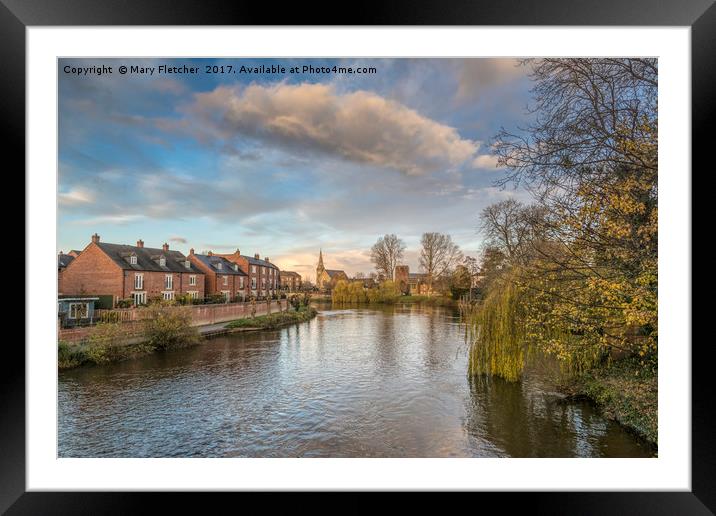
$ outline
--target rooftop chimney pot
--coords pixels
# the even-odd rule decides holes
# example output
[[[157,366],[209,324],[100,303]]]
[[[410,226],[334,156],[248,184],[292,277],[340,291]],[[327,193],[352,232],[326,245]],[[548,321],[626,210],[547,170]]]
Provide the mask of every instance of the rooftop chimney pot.
[[[145,247],[144,246],[144,241],[141,239],[139,239],[136,244],[136,247],[141,248]]]
[[[165,252],[169,250],[169,246],[168,243],[165,242],[162,247],[163,251],[165,251]]]
[[[100,241],[100,236],[96,233],[92,235],[91,239],[92,243],[99,243]]]

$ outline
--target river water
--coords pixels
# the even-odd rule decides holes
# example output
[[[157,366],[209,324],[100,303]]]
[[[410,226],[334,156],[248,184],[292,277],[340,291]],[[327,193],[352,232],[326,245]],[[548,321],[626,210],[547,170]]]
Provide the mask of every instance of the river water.
[[[401,305],[377,308],[323,309],[313,321],[274,331],[252,332],[215,338],[195,347],[105,366],[85,367],[59,373],[59,457],[646,457],[654,455],[650,448],[616,424],[601,417],[589,403],[565,403],[551,388],[546,373],[533,370],[519,384],[493,380],[468,381],[467,374],[467,350],[458,316],[452,309]]]

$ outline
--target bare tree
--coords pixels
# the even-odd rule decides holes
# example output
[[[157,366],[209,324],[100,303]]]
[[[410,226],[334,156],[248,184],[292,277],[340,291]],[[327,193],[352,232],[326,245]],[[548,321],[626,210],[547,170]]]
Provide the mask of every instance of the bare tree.
[[[421,243],[421,251],[419,261],[421,267],[426,273],[428,277],[428,291],[432,290],[433,280],[441,277],[452,269],[452,267],[462,260],[462,254],[458,245],[453,242],[450,235],[432,232],[422,234]]]
[[[402,258],[406,247],[403,241],[394,234],[387,234],[378,239],[371,249],[371,260],[374,264],[377,272],[384,277],[394,279],[394,273],[395,267]]]

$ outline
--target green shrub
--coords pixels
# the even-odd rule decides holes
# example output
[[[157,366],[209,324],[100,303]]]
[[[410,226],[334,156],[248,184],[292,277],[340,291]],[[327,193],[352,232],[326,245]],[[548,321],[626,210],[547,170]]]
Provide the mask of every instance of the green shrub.
[[[158,350],[162,350],[194,344],[199,340],[199,334],[196,328],[192,325],[191,314],[188,308],[163,304],[156,304],[147,308],[144,314],[143,327],[143,335],[150,347]]]

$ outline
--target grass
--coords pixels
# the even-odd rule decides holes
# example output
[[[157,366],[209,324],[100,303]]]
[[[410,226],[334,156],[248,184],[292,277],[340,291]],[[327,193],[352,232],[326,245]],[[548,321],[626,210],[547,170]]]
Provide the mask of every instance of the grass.
[[[232,321],[226,325],[226,328],[233,329],[273,329],[290,324],[305,322],[313,318],[317,314],[317,310],[312,307],[301,307],[298,311],[278,312],[252,318],[245,318]]]
[[[145,342],[129,344],[113,343],[89,343],[85,342],[77,343],[71,343],[60,341],[58,344],[58,369],[63,370],[78,367],[84,365],[99,365],[136,358],[155,352],[157,350]]]
[[[645,373],[637,359],[622,359],[604,367],[595,369],[579,377],[563,388],[570,396],[590,398],[600,408],[605,417],[616,421],[654,445],[658,446],[658,394],[656,373]]]

